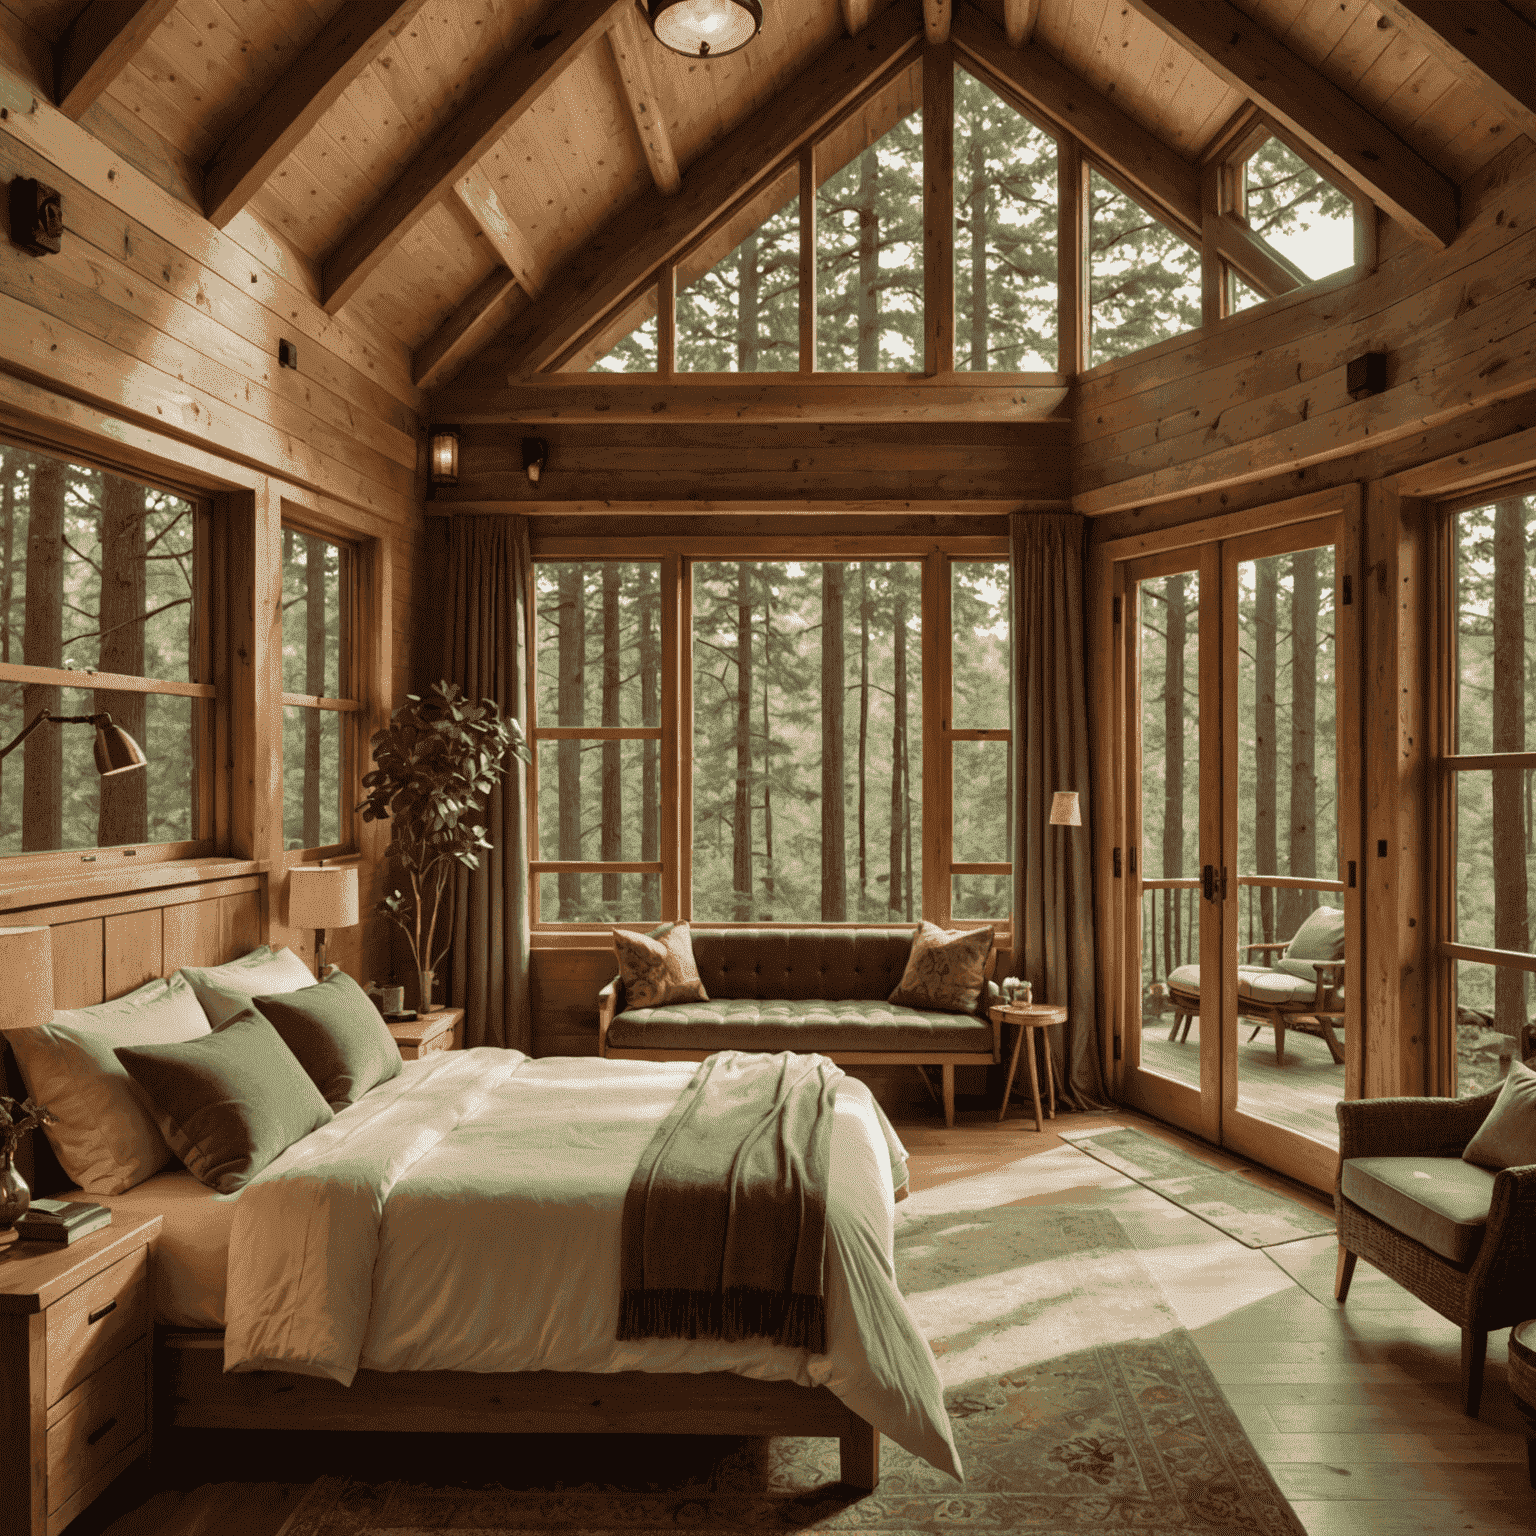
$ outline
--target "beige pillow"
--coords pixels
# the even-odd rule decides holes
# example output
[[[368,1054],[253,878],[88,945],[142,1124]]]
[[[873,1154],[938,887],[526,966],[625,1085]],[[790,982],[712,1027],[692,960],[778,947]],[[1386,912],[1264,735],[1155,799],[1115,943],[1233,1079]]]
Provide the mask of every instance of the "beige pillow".
[[[154,980],[122,997],[84,1009],[56,1012],[49,1025],[6,1032],[29,1094],[58,1118],[44,1130],[66,1174],[85,1192],[119,1194],[150,1178],[173,1158],[158,1124],[148,1097],[113,1055],[116,1047],[176,1043],[208,1035],[210,1026],[187,980],[174,975],[167,980]]]
[[[924,920],[916,933],[901,982],[888,998],[892,1004],[933,1011],[975,1014],[985,983],[987,965],[995,937],[991,927],[948,932]]]
[[[1462,1155],[1463,1160],[1495,1171],[1536,1164],[1536,1073],[1519,1061],[1513,1061],[1497,1100]]]
[[[688,923],[675,923],[658,928],[648,935],[641,935],[617,929],[613,930],[613,941],[625,989],[627,1007],[653,1007],[675,1002],[709,1000],[693,956],[690,931]]]
[[[316,985],[318,980],[302,960],[287,948],[272,949],[264,945],[237,959],[214,967],[183,967],[179,973],[189,981],[212,1027],[217,1028],[244,1009],[253,997],[281,994]]]

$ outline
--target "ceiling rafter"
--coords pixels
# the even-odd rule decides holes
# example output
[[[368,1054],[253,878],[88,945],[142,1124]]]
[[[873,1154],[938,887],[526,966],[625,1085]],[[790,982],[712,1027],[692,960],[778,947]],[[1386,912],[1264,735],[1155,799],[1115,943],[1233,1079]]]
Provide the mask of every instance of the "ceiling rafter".
[[[485,276],[430,337],[417,348],[412,357],[412,379],[417,386],[424,389],[432,387],[479,342],[489,338],[491,320],[495,318],[504,299],[519,285],[506,267],[499,267]]]
[[[1145,201],[1187,238],[1198,245],[1203,221],[1199,172],[1089,84],[1081,80],[1038,46],[1010,47],[1004,30],[970,6],[964,6],[956,17],[952,37],[966,64],[978,66],[978,72],[1048,126],[1068,132],[1134,196]]]
[[[76,121],[106,90],[175,7],[176,0],[91,0],[60,38],[54,49],[56,103],[61,113]]]
[[[420,10],[425,0],[347,0],[271,89],[229,135],[204,168],[204,212],[209,221],[222,229],[234,218],[346,90],[374,62]]]
[[[1357,102],[1227,0],[1127,0],[1139,11],[1221,78],[1245,94],[1371,197],[1373,201],[1417,238],[1443,248],[1453,240],[1458,228],[1456,186]]]
[[[618,10],[608,35],[608,42],[639,142],[657,189],[666,194],[675,193],[681,187],[681,173],[668,129],[660,111],[654,80],[634,10],[627,7]]]
[[[507,212],[490,178],[481,167],[475,166],[455,186],[456,193],[486,238],[525,293],[532,299],[547,282],[548,274],[524,233]]]
[[[941,45],[949,40],[952,23],[952,7],[951,0],[924,0],[924,22],[926,41],[932,45]]]
[[[552,364],[586,332],[655,280],[659,270],[768,176],[778,174],[804,144],[819,137],[845,108],[898,65],[904,66],[919,49],[924,38],[920,0],[896,0],[856,38],[841,38],[798,74],[777,95],[696,161],[681,192],[670,198],[654,191],[617,212],[582,249],[569,258],[511,339],[511,376],[522,379]]]
[[[505,59],[489,83],[432,137],[425,147],[321,262],[323,306],[329,314],[340,309],[384,260],[407,231],[465,175],[574,63],[587,46],[608,29],[615,11],[633,0],[557,0],[521,44]]]
[[[1039,0],[1004,0],[1004,29],[1009,45],[1014,48],[1020,48],[1032,39],[1039,13]]]
[[[1510,119],[1516,128],[1536,140],[1536,28],[1512,11],[1498,4],[1468,4],[1466,0],[1373,0],[1378,9],[1435,58]]]

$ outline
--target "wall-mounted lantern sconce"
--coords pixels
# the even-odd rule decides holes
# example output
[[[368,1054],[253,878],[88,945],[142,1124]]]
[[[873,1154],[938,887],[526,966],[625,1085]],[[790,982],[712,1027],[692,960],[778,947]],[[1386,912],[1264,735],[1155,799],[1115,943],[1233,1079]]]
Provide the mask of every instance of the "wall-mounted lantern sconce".
[[[430,428],[429,437],[430,479],[432,486],[457,486],[459,475],[460,430],[457,426],[435,425]]]
[[[549,448],[547,441],[536,437],[524,437],[522,441],[522,456],[524,469],[530,483],[538,484],[548,458]]]
[[[1383,352],[1371,352],[1349,360],[1346,369],[1346,389],[1352,400],[1360,401],[1382,392],[1387,388],[1387,354]]]

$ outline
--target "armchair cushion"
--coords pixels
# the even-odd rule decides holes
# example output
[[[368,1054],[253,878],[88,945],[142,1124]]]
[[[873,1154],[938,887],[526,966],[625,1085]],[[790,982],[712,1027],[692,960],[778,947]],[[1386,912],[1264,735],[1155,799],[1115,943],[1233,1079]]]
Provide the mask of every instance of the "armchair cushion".
[[[1494,1105],[1462,1154],[1465,1161],[1491,1170],[1536,1165],[1536,1073],[1516,1060],[1511,1066]]]
[[[1283,971],[1257,967],[1239,966],[1237,989],[1239,998],[1267,1004],[1313,1004],[1317,995],[1315,980],[1307,981]]]
[[[1276,963],[1276,968],[1315,986],[1318,974],[1310,962],[1321,961],[1337,962],[1345,959],[1345,915],[1342,909],[1322,905],[1314,910],[1297,930],[1283,954]]]
[[[1456,1157],[1387,1157],[1348,1158],[1342,1164],[1340,1189],[1345,1199],[1458,1266],[1469,1266],[1483,1242],[1494,1189],[1494,1174]]]

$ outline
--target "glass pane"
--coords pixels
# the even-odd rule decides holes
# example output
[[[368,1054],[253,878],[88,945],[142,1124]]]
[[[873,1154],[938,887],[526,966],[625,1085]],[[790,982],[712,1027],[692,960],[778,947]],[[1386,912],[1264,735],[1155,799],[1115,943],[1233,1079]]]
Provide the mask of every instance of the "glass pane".
[[[952,668],[953,678],[952,718],[955,729],[1010,729],[1012,661],[1010,614],[1010,566],[1008,560],[954,562],[951,566]]]
[[[659,860],[660,812],[659,741],[544,740],[538,743],[539,791],[539,848],[534,857],[544,860],[630,862]]]
[[[536,563],[537,721],[540,726],[656,726],[660,724],[661,647],[659,562],[560,562]]]
[[[283,692],[337,698],[350,696],[348,657],[351,617],[346,611],[351,595],[351,551],[315,535],[285,527],[282,532]]]
[[[1095,171],[1090,172],[1090,228],[1091,366],[1136,351],[1202,324],[1201,264],[1199,253],[1160,221]]]
[[[978,919],[1003,922],[1008,920],[1012,905],[1012,876],[1007,874],[969,875],[952,875],[951,919]]]
[[[1142,900],[1142,1011],[1144,1021],[1170,1020],[1171,1031],[1165,1040],[1159,1027],[1142,1031],[1141,1064],[1145,1069],[1198,1086],[1200,1081],[1198,1017],[1188,999],[1198,997],[1201,901],[1195,878],[1199,867],[1199,574],[1183,572],[1140,583],[1132,597],[1139,629],[1141,758],[1140,767],[1142,836],[1140,874],[1143,881],[1183,881],[1188,883],[1144,890]],[[1176,996],[1169,981],[1188,985]]]
[[[199,702],[180,697],[0,684],[0,733],[7,741],[43,708],[62,715],[85,715],[104,709],[144,747],[149,765],[141,770],[102,780],[94,769],[94,731],[85,725],[43,726],[0,765],[0,854],[189,841],[196,836],[194,728]]]
[[[756,223],[724,257],[714,260],[711,241],[679,267],[676,312],[676,371],[752,372],[770,370],[793,371],[799,368],[799,203],[797,170],[779,179],[761,203],[754,203],[744,217]],[[703,261],[712,262],[708,270],[694,277]],[[734,221],[726,238],[736,239]]]
[[[1533,845],[1533,782],[1536,771],[1512,768],[1489,771],[1462,770],[1455,774],[1455,847],[1456,939],[1465,944],[1524,953],[1533,952],[1531,892],[1536,891],[1536,849]],[[1519,1020],[1500,1018],[1499,1027],[1511,1032]]]
[[[818,310],[817,368],[824,371],[920,371],[923,366],[923,159],[921,108],[910,112],[826,180],[819,189],[817,220]],[[868,110],[876,113],[892,95],[888,90]]]
[[[1271,137],[1243,165],[1246,219],[1251,229],[1309,278],[1314,280],[1353,265],[1355,258],[1353,201],[1276,139]]]
[[[180,680],[192,679],[195,508],[190,502],[117,476],[16,447],[2,447],[0,459],[0,661]]]
[[[658,348],[657,289],[653,284],[622,315],[567,364],[564,371],[628,373],[655,373],[658,369]]]
[[[283,712],[284,796],[284,840],[286,849],[333,847],[343,842],[350,824],[344,811],[345,791],[342,747],[345,716],[336,711],[285,705]]]
[[[955,367],[964,371],[1054,371],[1057,365],[1057,259],[1058,197],[1056,142],[959,66],[954,75],[955,251]]]
[[[1012,798],[1010,792],[1011,743],[1007,741],[959,741],[952,742],[953,761],[953,860],[957,863],[1008,862],[1012,857]]]
[[[1536,498],[1510,497],[1493,504],[1459,513],[1452,521],[1455,550],[1456,699],[1454,752],[1472,754],[1536,749],[1536,730],[1527,729],[1527,717],[1536,714],[1536,608],[1531,567],[1536,560]]]
[[[1498,1086],[1507,1073],[1511,1059],[1525,1059],[1533,1052],[1528,1010],[1536,989],[1536,976],[1514,968],[1454,961],[1455,1013],[1457,1022],[1456,1095],[1463,1098],[1478,1095]]]
[[[698,563],[694,564],[694,915],[698,921],[914,921],[921,911],[921,569],[916,562],[806,563]]]
[[[539,922],[580,922],[609,923],[660,920],[660,877],[656,875],[577,873],[542,873],[537,876],[539,884]]]
[[[1265,296],[1252,288],[1235,272],[1229,272],[1228,276],[1231,289],[1229,312],[1235,314],[1266,301]]]

